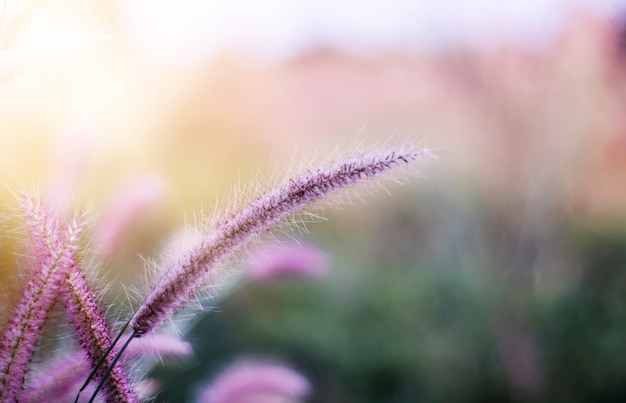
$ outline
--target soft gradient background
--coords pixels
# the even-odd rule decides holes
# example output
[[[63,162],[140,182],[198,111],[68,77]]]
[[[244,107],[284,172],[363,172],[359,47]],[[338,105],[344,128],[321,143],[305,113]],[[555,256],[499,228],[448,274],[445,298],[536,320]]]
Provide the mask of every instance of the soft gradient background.
[[[310,234],[295,232],[295,238],[317,246],[333,257],[330,272],[323,278],[242,283],[188,333],[197,353],[193,360],[158,367],[153,374],[166,387],[156,401],[192,401],[196,391],[234,360],[245,355],[280,357],[310,378],[315,390],[311,402],[483,402],[487,401],[570,402],[622,401],[626,393],[626,118],[626,8],[617,1],[405,1],[222,1],[8,1],[4,2],[0,32],[0,163],[2,211],[0,215],[0,319],[5,322],[21,290],[20,227],[13,190],[34,189],[66,210],[92,205],[95,250],[100,229],[118,216],[123,230],[112,244],[96,253],[97,269],[109,285],[106,302],[123,304],[125,286],[140,287],[144,257],[155,257],[167,239],[199,210],[219,208],[233,183],[246,183],[278,166],[341,146],[392,139],[430,145],[441,159],[422,168],[422,177],[377,193],[372,200],[329,213],[329,221],[310,225]],[[125,200],[137,210],[124,211]]]

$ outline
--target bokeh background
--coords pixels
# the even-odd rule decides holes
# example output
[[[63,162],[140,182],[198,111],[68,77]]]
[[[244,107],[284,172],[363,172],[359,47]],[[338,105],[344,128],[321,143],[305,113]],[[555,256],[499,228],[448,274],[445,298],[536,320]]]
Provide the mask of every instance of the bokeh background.
[[[99,227],[126,213],[122,235],[97,253],[99,276],[109,285],[104,297],[109,305],[123,303],[124,287],[140,287],[144,265],[140,256],[155,257],[167,239],[199,210],[220,209],[232,184],[248,182],[277,166],[289,166],[295,160],[345,144],[374,143],[390,138],[431,147],[441,159],[421,167],[421,177],[376,193],[374,198],[327,214],[329,220],[308,226],[310,233],[295,232],[294,237],[331,255],[331,270],[321,278],[282,279],[266,282],[243,281],[219,302],[219,307],[194,323],[187,335],[197,354],[188,361],[159,365],[152,374],[164,386],[156,401],[193,401],[196,391],[239,356],[279,357],[308,377],[315,389],[310,402],[619,402],[626,398],[626,8],[616,1],[400,1],[241,1],[228,4],[224,1],[3,1],[0,34],[0,163],[2,212],[0,216],[0,318],[4,324],[21,291],[20,222],[14,190],[35,189],[66,210],[91,205],[96,241]],[[137,211],[120,213],[118,200],[131,189],[139,189]]]

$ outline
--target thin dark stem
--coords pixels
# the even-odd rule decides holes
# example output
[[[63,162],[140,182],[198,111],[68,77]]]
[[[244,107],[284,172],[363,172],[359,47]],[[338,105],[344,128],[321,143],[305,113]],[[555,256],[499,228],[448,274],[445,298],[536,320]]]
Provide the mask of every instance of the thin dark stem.
[[[125,331],[130,324],[130,318],[124,325],[114,340],[105,352],[105,353],[100,359],[97,364],[92,370],[84,383],[81,387],[75,399],[74,403],[78,403],[80,397],[80,393],[85,390],[87,386],[95,376],[96,373],[102,365]],[[107,376],[109,374],[112,367],[112,365],[107,372]]]
[[[101,380],[94,391],[88,403],[93,403],[98,393],[103,386],[106,380],[115,366],[118,361],[123,353],[129,345],[133,338],[138,334],[134,331],[129,337],[114,358],[112,362],[104,374]]]
[[[78,403],[81,392],[85,390],[88,385],[95,376],[97,372],[104,362],[114,347],[115,347],[138,311],[135,310],[118,333],[116,337],[100,359],[94,369],[93,368],[88,377],[81,387],[75,399],[74,403]],[[122,349],[115,358],[112,365],[108,367],[106,372],[94,395],[93,399],[102,386],[104,380],[111,372],[121,353],[125,350],[132,339],[137,336],[137,332],[133,331],[132,335],[126,342]],[[142,304],[144,303],[146,298],[143,299]]]

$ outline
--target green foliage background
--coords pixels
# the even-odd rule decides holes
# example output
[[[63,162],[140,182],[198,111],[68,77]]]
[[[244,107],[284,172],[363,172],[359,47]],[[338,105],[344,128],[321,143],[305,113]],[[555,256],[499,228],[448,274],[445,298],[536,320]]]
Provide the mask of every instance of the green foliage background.
[[[192,401],[195,392],[234,360],[245,356],[278,358],[297,368],[311,380],[315,390],[310,402],[482,402],[491,401],[540,402],[621,402],[626,378],[625,346],[626,334],[626,233],[591,230],[574,222],[558,219],[553,231],[559,234],[558,252],[554,242],[539,243],[531,227],[526,238],[538,244],[519,255],[518,220],[483,200],[456,197],[427,183],[419,193],[410,185],[399,198],[377,198],[373,203],[336,214],[327,222],[311,225],[312,233],[304,238],[326,249],[334,258],[333,270],[326,279],[286,279],[263,283],[248,283],[228,297],[215,311],[207,314],[188,335],[196,350],[195,358],[180,365],[158,368],[154,374],[166,384],[157,401]],[[539,263],[538,255],[561,255],[547,268]],[[546,280],[544,271],[558,272],[561,277]]]

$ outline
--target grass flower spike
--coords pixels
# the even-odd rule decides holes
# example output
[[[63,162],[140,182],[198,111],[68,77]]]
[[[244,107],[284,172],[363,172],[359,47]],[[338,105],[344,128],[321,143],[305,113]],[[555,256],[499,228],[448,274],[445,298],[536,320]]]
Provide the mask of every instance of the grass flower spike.
[[[8,324],[0,342],[0,402],[17,402],[22,391],[26,372],[29,364],[32,359],[41,330],[55,301],[63,279],[61,264],[63,257],[75,247],[76,238],[81,228],[68,229],[66,233],[59,231],[54,217],[46,210],[41,202],[36,202],[27,196],[23,196],[22,208],[26,216],[29,233],[29,261],[31,268],[30,279],[13,315]]]
[[[133,393],[128,378],[120,364],[114,364],[111,356],[106,354],[113,340],[109,332],[105,318],[98,304],[98,300],[95,294],[88,284],[85,274],[73,263],[67,274],[62,292],[65,307],[79,340],[80,345],[87,355],[92,368],[98,365],[102,357],[106,357],[104,362],[111,368],[110,376],[104,385],[104,390],[108,402],[135,402],[136,398]],[[95,373],[99,376],[104,376],[104,370]]]
[[[202,240],[165,273],[135,314],[130,324],[136,337],[147,334],[173,314],[175,310],[188,301],[203,283],[206,278],[225,264],[230,257],[237,252],[251,240],[280,222],[314,203],[322,200],[331,194],[354,184],[381,176],[396,166],[408,164],[413,161],[422,160],[431,154],[425,149],[418,151],[400,151],[390,150],[368,154],[298,177],[261,196],[245,207],[217,225],[215,230],[206,235]]]

